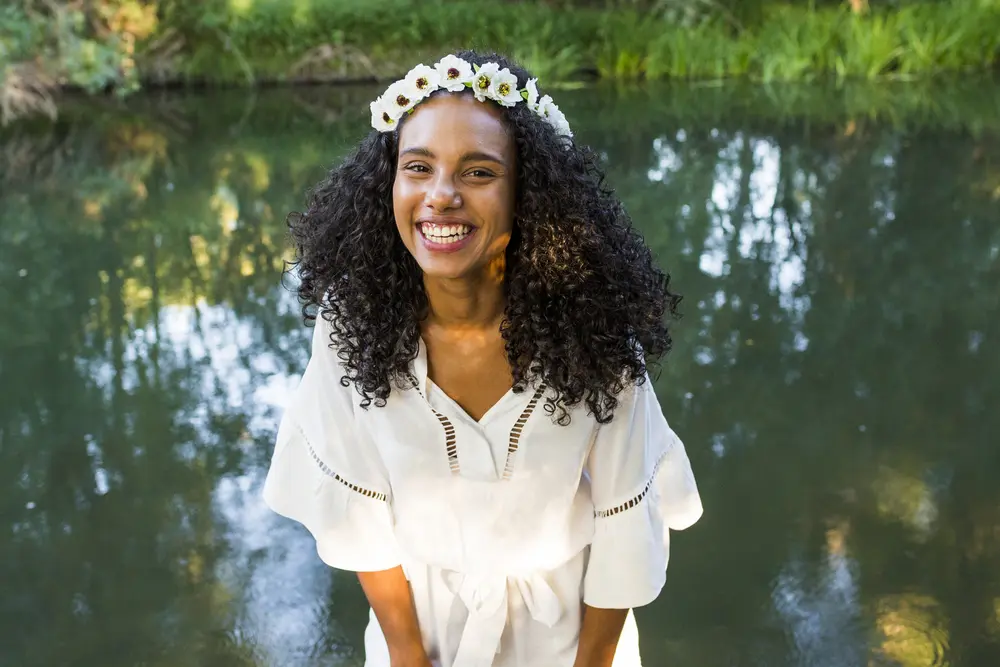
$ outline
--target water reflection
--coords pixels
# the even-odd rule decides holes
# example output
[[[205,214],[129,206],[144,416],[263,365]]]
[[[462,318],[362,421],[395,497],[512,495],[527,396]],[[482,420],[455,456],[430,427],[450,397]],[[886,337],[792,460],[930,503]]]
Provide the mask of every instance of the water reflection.
[[[804,665],[848,667],[866,664],[865,638],[861,633],[861,612],[858,595],[857,564],[846,552],[849,524],[841,519],[826,530],[826,555],[822,560],[814,560],[792,555],[777,578],[772,596],[774,610],[790,637],[795,663]]]
[[[686,296],[676,350],[656,384],[665,409],[686,440],[701,481],[707,517],[675,543],[667,592],[638,616],[648,665],[989,666],[1000,662],[1000,452],[994,444],[1000,395],[1000,357],[995,352],[1000,311],[1000,140],[991,131],[834,121],[822,115],[769,121],[710,103],[718,89],[567,92],[580,137],[597,149],[639,226]],[[152,99],[147,110],[80,109],[53,130],[8,130],[0,150],[0,464],[0,590],[0,664],[21,666],[358,665],[366,608],[357,583],[322,566],[304,532],[267,512],[257,498],[279,410],[304,365],[309,346],[293,298],[278,285],[286,252],[282,217],[364,129],[369,90],[262,91],[249,106],[241,95]]]

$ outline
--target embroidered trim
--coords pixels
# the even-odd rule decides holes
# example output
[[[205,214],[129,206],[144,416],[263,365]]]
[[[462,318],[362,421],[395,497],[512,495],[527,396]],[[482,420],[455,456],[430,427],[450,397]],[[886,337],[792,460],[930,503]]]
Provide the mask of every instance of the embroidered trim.
[[[323,472],[349,489],[367,497],[384,502],[387,501],[387,495],[383,493],[375,491],[362,487],[347,480],[334,471],[321,459],[300,427],[299,430],[302,435],[311,456],[321,470]]]
[[[532,414],[538,403],[545,391],[545,385],[541,384],[515,423],[510,432],[508,450],[502,480],[509,480],[512,476],[514,459],[519,448],[519,440],[525,425]]]
[[[457,450],[457,441],[454,426],[448,418],[433,408],[425,396],[418,380],[411,373],[410,377],[414,385],[414,387],[425,401],[435,416],[440,422],[445,434],[445,445],[450,469],[452,473],[456,475],[460,473],[460,469]]]
[[[661,465],[666,458],[667,452],[664,452],[657,461],[647,483],[641,492],[626,502],[609,509],[601,510],[595,510],[595,516],[598,518],[607,518],[611,516],[616,515],[634,507],[644,500],[652,486]]]

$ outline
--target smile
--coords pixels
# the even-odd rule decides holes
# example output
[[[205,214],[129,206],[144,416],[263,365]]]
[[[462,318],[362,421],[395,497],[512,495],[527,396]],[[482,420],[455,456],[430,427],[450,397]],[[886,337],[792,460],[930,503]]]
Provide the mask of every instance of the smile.
[[[459,223],[447,224],[437,224],[426,222],[421,222],[416,225],[425,246],[430,250],[451,252],[458,250],[465,246],[467,241],[472,238],[477,230],[474,226]]]
[[[439,225],[425,222],[418,224],[421,232],[427,238],[437,242],[448,243],[454,243],[470,235],[475,229],[469,225],[459,224]]]

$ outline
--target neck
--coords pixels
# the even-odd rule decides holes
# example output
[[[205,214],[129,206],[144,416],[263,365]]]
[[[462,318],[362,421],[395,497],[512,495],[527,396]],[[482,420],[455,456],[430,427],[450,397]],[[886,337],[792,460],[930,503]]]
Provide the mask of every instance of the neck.
[[[427,325],[449,329],[471,329],[480,330],[498,328],[506,306],[506,298],[502,281],[483,276],[477,279],[459,278],[437,278],[424,276],[424,284],[429,306]]]

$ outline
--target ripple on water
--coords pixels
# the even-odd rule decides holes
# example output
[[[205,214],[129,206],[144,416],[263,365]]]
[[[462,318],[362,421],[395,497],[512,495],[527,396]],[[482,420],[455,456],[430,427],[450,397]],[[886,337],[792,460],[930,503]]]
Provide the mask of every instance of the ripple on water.
[[[856,565],[839,546],[821,563],[810,563],[800,559],[793,559],[788,562],[774,583],[772,594],[773,609],[787,638],[788,648],[788,663],[797,667],[865,667],[864,652],[864,636],[856,580]]]
[[[875,606],[875,635],[873,639],[872,656],[874,665],[892,665],[900,667],[943,667],[949,664],[949,641],[946,619],[937,601],[932,597],[915,593],[906,593],[886,596],[879,599]]]

